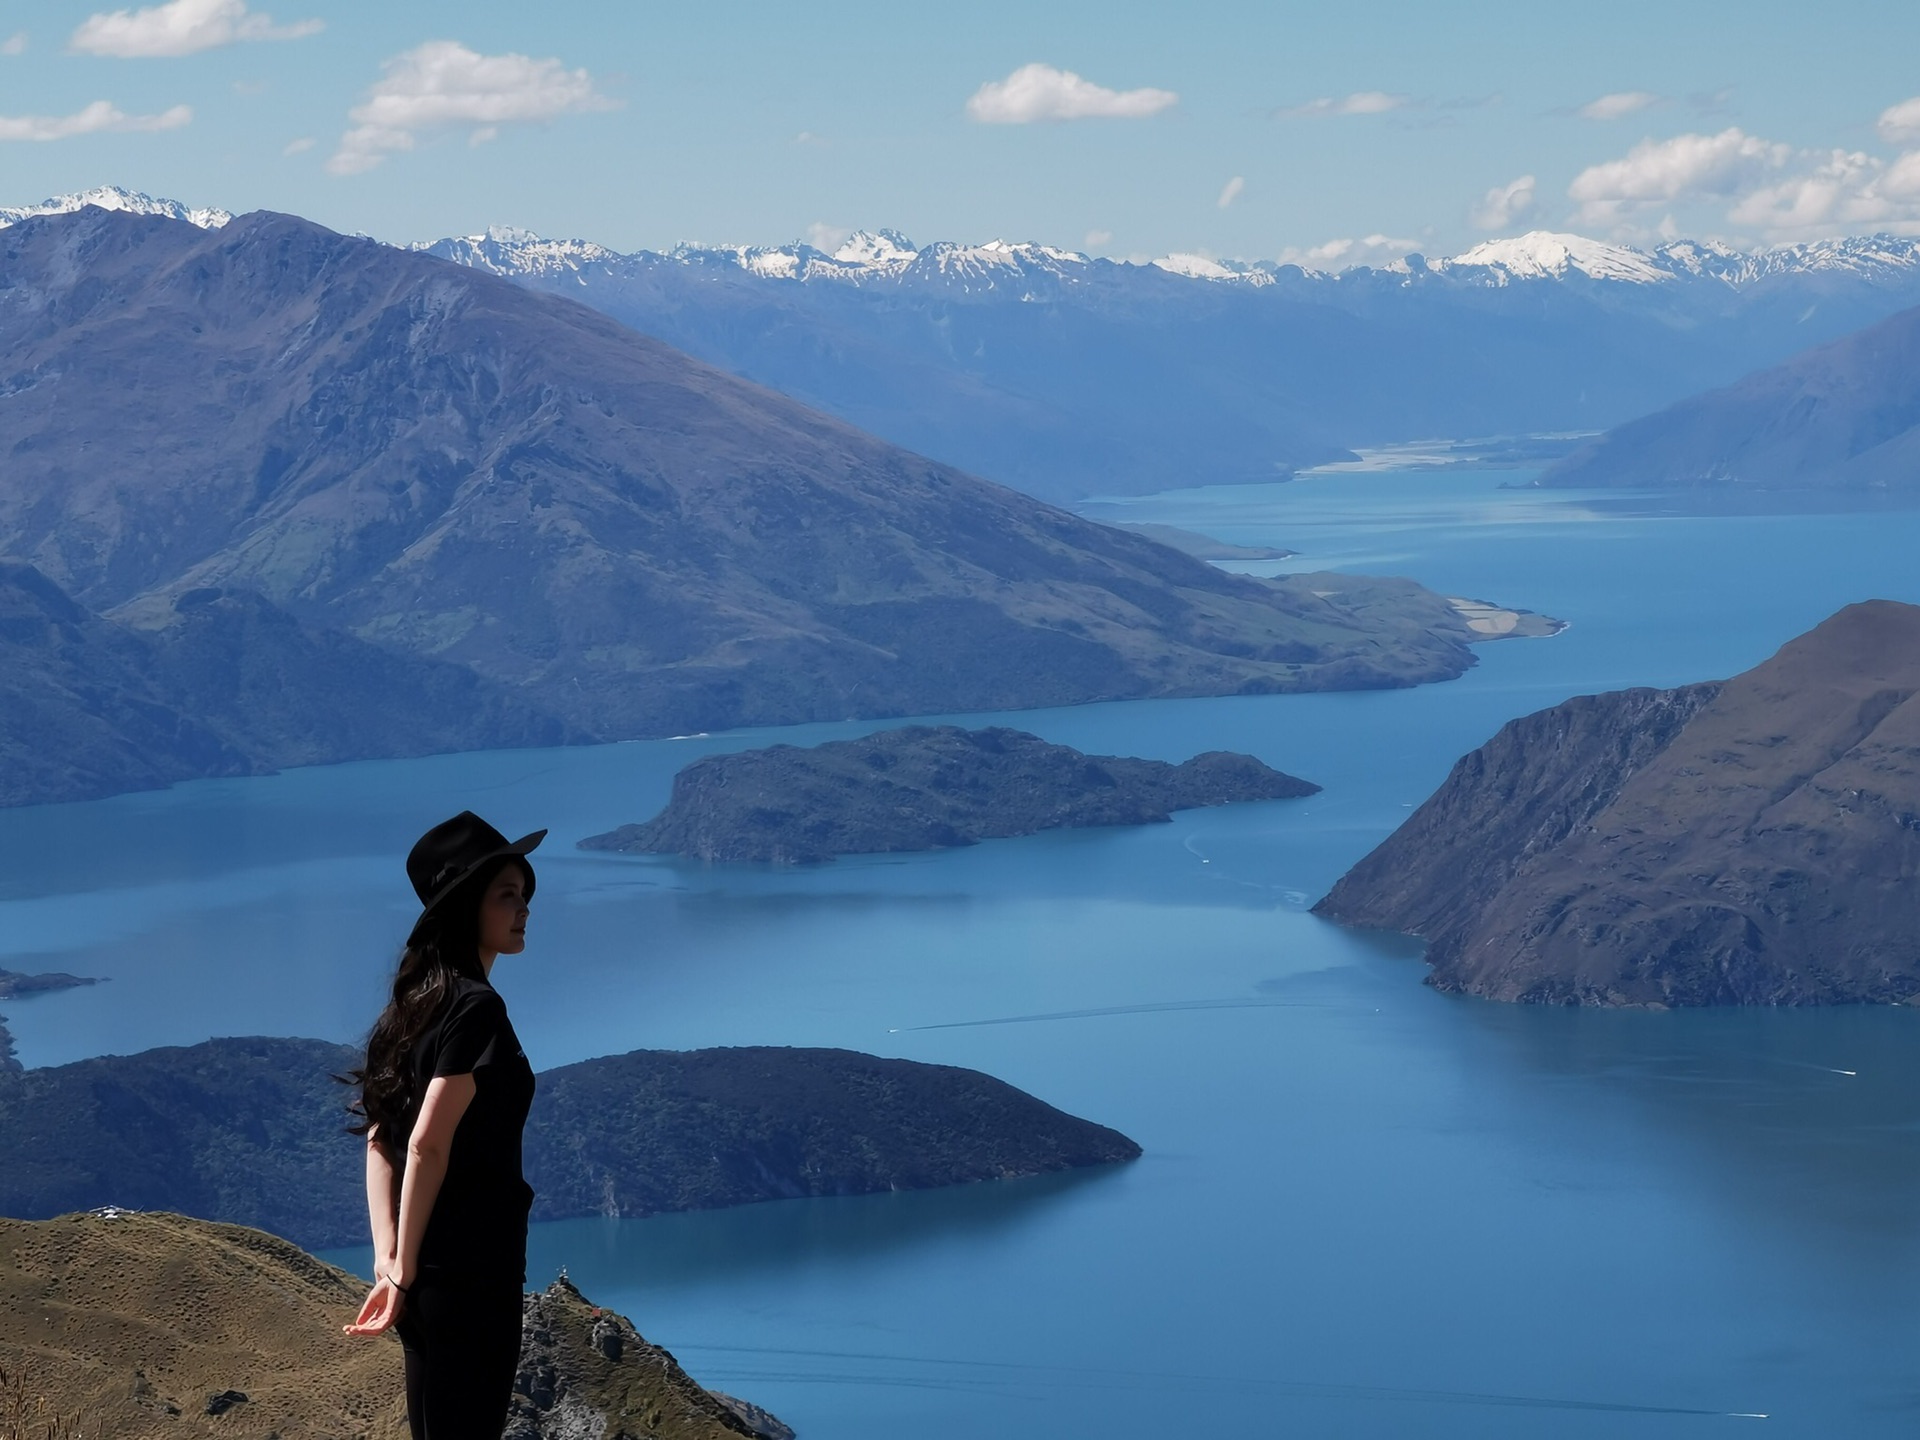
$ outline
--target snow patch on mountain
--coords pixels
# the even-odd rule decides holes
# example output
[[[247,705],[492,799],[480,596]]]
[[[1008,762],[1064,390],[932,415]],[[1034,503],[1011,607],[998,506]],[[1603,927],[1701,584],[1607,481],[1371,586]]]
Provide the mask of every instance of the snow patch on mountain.
[[[1493,283],[1504,284],[1517,279],[1563,279],[1575,273],[1594,279],[1658,284],[1674,277],[1644,252],[1575,235],[1534,230],[1517,237],[1486,242],[1450,259],[1431,262],[1429,269],[1440,270],[1480,267],[1497,273]]]
[[[114,186],[105,186],[51,198],[33,205],[0,208],[0,229],[31,217],[73,213],[89,206],[109,210],[181,220],[204,229],[220,229],[233,218],[230,212],[215,208],[190,208],[172,200],[160,199]]]

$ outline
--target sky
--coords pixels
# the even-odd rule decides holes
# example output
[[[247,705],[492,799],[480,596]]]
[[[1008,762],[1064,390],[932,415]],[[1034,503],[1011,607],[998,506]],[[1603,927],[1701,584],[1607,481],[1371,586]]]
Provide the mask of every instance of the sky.
[[[200,206],[291,211],[335,228],[404,243],[505,225],[632,250],[682,242],[834,245],[852,229],[896,228],[915,241],[1029,240],[1127,259],[1178,253],[1341,266],[1418,252],[1450,255],[1489,238],[1541,227],[1643,245],[1678,236],[1754,246],[1869,232],[1920,233],[1920,4],[1608,0],[1604,5],[1291,4],[889,3],[578,4],[189,0],[121,10],[0,0],[0,205],[112,184]]]

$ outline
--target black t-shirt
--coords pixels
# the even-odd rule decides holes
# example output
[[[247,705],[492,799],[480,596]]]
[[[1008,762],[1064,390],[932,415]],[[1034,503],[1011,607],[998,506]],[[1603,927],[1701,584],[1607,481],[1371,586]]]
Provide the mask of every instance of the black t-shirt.
[[[482,1282],[496,1280],[524,1284],[527,1221],[534,1193],[522,1175],[522,1134],[535,1091],[535,1078],[510,1023],[503,1000],[483,979],[461,979],[438,1015],[414,1045],[410,1058],[420,1096],[432,1078],[472,1073],[477,1091],[455,1130],[444,1179],[428,1221],[419,1258],[420,1268]]]

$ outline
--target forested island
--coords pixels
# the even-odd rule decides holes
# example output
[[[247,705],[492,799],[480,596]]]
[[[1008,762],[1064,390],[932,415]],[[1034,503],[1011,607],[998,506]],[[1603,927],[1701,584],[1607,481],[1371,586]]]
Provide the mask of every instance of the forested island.
[[[1177,810],[1253,800],[1297,798],[1321,788],[1241,753],[1209,752],[1177,765],[1155,760],[1089,755],[1007,727],[908,726],[808,748],[783,745],[700,758],[677,774],[668,807],[650,822],[626,826],[579,842],[584,849],[679,854],[707,861],[821,862],[839,855],[939,849],[1051,829],[1163,823]]]

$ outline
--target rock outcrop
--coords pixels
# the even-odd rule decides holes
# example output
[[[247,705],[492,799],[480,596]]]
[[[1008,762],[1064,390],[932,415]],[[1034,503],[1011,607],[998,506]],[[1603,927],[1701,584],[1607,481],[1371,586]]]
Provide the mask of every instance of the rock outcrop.
[[[1179,764],[1084,753],[1011,729],[910,726],[805,749],[784,745],[701,758],[676,775],[669,804],[657,818],[580,841],[584,849],[676,853],[708,861],[757,860],[804,864],[840,855],[946,848],[1055,828],[1131,825],[1166,821],[1175,810],[1245,801],[1302,797],[1318,792],[1319,786],[1272,769],[1251,756],[1213,751]]]
[[[365,1295],[364,1282],[269,1234],[172,1215],[109,1210],[33,1223],[0,1219],[0,1369],[39,1425],[58,1419],[61,1435],[116,1437],[341,1436],[402,1440],[406,1435],[400,1348],[394,1341],[342,1335]],[[770,1417],[758,1424],[694,1382],[667,1352],[646,1342],[626,1319],[593,1306],[563,1279],[527,1301],[522,1356],[507,1435],[514,1440],[568,1440],[588,1434],[611,1440],[784,1440],[792,1433]]]
[[[1315,912],[1345,923],[1395,929],[1426,938],[1435,986],[1493,998],[1544,1003],[1648,1006],[1920,1002],[1920,607],[1876,600],[1848,607],[1756,668],[1721,683],[1583,697],[1514,722],[1456,766],[1443,786],[1398,831],[1341,879]]]

